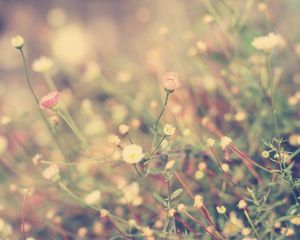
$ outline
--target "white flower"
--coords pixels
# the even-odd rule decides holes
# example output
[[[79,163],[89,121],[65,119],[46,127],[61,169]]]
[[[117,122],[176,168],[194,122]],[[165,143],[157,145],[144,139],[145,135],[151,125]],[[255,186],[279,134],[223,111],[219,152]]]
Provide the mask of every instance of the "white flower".
[[[218,205],[220,206],[216,206],[216,209],[219,214],[225,214],[226,212],[226,207],[223,205]]]
[[[211,147],[213,147],[215,143],[215,140],[212,138],[208,138],[207,141],[207,145]]]
[[[34,61],[32,65],[33,72],[34,71],[40,73],[42,73],[49,72],[53,66],[53,62],[50,58],[43,56],[41,56],[41,57],[35,60]]]
[[[107,217],[109,215],[109,211],[108,210],[103,208],[103,209],[100,210],[100,217],[103,218]]]
[[[200,195],[195,195],[194,200],[194,207],[197,208],[202,208],[203,204],[203,197]]]
[[[110,135],[108,139],[109,144],[115,145],[118,146],[120,144],[121,140],[117,135]]]
[[[139,186],[137,182],[133,182],[129,185],[125,186],[121,189],[123,193],[124,197],[123,197],[119,200],[121,204],[130,204],[134,206],[138,206],[142,204],[143,200],[143,199],[140,195],[140,190]]]
[[[19,34],[18,36],[16,36],[11,39],[11,43],[14,47],[18,49],[22,49],[23,45],[24,45],[24,41],[23,36],[22,38]]]
[[[245,200],[240,200],[238,204],[238,208],[241,209],[245,209],[247,206],[247,204]]]
[[[96,203],[100,200],[101,196],[101,192],[98,190],[94,190],[85,197],[84,200],[86,204],[91,205]]]
[[[124,135],[127,134],[130,128],[128,125],[122,124],[121,124],[118,129],[120,134]]]
[[[264,50],[262,51],[268,52],[275,48],[276,47],[283,47],[285,44],[285,42],[281,36],[273,33],[269,33],[268,35],[255,38],[252,42],[252,46],[257,49],[260,50]]]
[[[143,158],[146,155],[143,152],[143,151],[142,147],[138,145],[133,144],[131,145],[125,146],[122,152],[122,155],[123,159],[126,163],[133,164],[139,163]]]
[[[169,124],[166,124],[163,129],[163,133],[167,136],[170,136],[174,134],[176,130],[176,129],[173,125]]]
[[[170,160],[170,162],[169,160],[165,166],[165,170],[171,170],[169,169],[173,168],[174,164],[175,166],[176,161],[174,160]]]
[[[224,150],[232,143],[232,139],[226,136],[224,136],[221,138],[220,145],[222,149],[223,150]]]
[[[181,203],[179,204],[178,204],[177,208],[178,212],[182,212],[185,211],[185,205]]]
[[[59,169],[57,165],[53,164],[54,165],[51,165],[44,170],[42,174],[45,179],[54,181],[58,181],[60,177],[59,174]]]

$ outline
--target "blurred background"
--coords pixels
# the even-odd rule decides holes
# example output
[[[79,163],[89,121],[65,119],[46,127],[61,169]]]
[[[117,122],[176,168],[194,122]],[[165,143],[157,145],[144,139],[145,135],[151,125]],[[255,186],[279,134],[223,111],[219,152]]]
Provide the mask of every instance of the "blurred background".
[[[107,144],[108,135],[117,132],[117,127],[123,123],[130,125],[134,131],[131,136],[144,146],[151,144],[149,125],[153,124],[160,110],[163,100],[162,75],[168,71],[180,72],[181,86],[169,102],[169,113],[164,117],[164,121],[172,122],[177,127],[178,135],[173,146],[203,145],[203,140],[214,134],[201,125],[203,118],[208,118],[224,133],[232,137],[242,149],[246,149],[250,155],[257,156],[264,147],[258,139],[271,137],[273,124],[268,109],[261,100],[258,81],[265,74],[260,70],[264,60],[251,45],[252,38],[274,32],[282,35],[286,43],[285,49],[277,51],[272,57],[272,66],[279,85],[278,100],[281,136],[291,140],[287,148],[294,151],[300,144],[300,111],[299,107],[300,61],[300,0],[272,0],[264,1],[232,0],[225,1],[189,0],[69,0],[26,0],[0,1],[0,116],[10,118],[10,128],[1,127],[0,131],[1,137],[0,155],[2,160],[0,195],[0,228],[5,229],[9,223],[11,239],[21,239],[20,213],[22,198],[18,194],[19,189],[35,187],[36,193],[27,207],[27,231],[37,239],[69,239],[60,236],[78,237],[76,231],[87,222],[92,230],[86,239],[109,239],[110,235],[97,219],[97,214],[88,214],[78,217],[83,211],[73,205],[69,213],[60,207],[67,202],[54,194],[57,190],[41,178],[41,168],[33,166],[31,159],[37,152],[50,161],[62,162],[62,157],[40,120],[26,83],[20,53],[10,44],[10,39],[17,34],[25,38],[24,50],[36,94],[41,97],[49,91],[45,75],[32,71],[32,62],[41,56],[49,57],[54,64],[50,75],[61,94],[62,101],[69,110],[80,128],[95,150],[96,156],[113,156],[114,163],[121,158],[119,152]],[[130,182],[136,178],[124,171],[129,167],[109,164],[107,168],[96,165],[72,166],[72,173],[65,168],[64,172],[80,193],[96,188],[109,192],[118,184],[118,176]],[[59,124],[56,131],[70,162],[87,161],[88,157],[78,153],[78,143],[64,124]],[[104,196],[102,203],[114,201],[116,197],[111,193]],[[56,224],[45,226],[41,222],[45,217]],[[31,150],[26,155],[19,142]],[[117,213],[126,215],[126,211],[117,208]],[[259,8],[259,2],[267,5],[266,9]],[[38,214],[33,213],[38,205],[41,209]],[[56,116],[50,112],[47,116],[51,119]],[[143,182],[143,191],[150,187]],[[98,179],[103,180],[103,185],[94,181]],[[236,176],[242,178],[243,170]],[[57,218],[54,222],[52,212]]]

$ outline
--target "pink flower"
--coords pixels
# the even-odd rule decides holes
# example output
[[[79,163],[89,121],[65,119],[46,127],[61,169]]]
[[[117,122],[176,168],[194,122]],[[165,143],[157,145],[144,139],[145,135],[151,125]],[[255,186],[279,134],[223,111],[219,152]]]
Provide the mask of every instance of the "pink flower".
[[[179,76],[177,72],[166,72],[162,78],[164,86],[165,91],[172,93],[175,89],[179,87],[180,82],[179,81]]]
[[[56,91],[52,91],[54,92],[51,92],[41,98],[39,104],[40,102],[40,106],[42,106],[44,108],[51,109],[55,107],[57,105],[59,97],[59,93]]]

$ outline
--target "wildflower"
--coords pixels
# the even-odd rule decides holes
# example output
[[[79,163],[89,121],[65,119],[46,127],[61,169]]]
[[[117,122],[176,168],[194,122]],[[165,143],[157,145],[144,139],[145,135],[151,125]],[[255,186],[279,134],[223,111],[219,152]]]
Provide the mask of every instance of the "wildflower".
[[[252,42],[252,46],[257,49],[265,52],[269,52],[276,47],[282,47],[286,44],[281,36],[282,35],[277,35],[273,33],[269,33],[268,35],[255,38]]]
[[[168,215],[170,218],[173,217],[176,212],[177,211],[173,208],[172,208],[168,210]]]
[[[226,212],[226,207],[223,205],[218,205],[220,206],[216,206],[216,209],[219,214],[225,214]]]
[[[226,163],[225,163],[221,165],[222,168],[225,173],[228,173],[230,169],[229,165]]]
[[[299,227],[300,223],[300,214],[296,216],[291,219],[290,222],[295,225],[298,225]]]
[[[202,53],[206,52],[207,50],[207,46],[204,42],[200,41],[199,40],[196,44],[196,46],[199,52]]]
[[[197,208],[201,208],[203,205],[203,197],[200,195],[195,195],[194,200],[194,207]]]
[[[162,79],[163,81],[164,88],[166,92],[170,93],[174,92],[175,89],[179,87],[179,77],[178,73],[174,72],[168,72],[166,73],[165,73]]]
[[[263,152],[262,150],[261,156],[264,158],[269,158],[270,154],[269,152],[264,150]]]
[[[247,204],[245,200],[240,200],[238,204],[238,208],[241,209],[246,209],[247,208]]]
[[[130,219],[129,218],[128,223],[131,227],[137,226],[137,224],[136,220],[132,219]]]
[[[199,180],[203,178],[204,176],[204,172],[200,170],[199,170],[195,172],[195,176],[194,174],[196,180]]]
[[[167,136],[170,136],[174,134],[176,130],[176,129],[173,125],[169,124],[166,124],[163,129],[163,133]]]
[[[300,135],[298,134],[293,134],[291,135],[290,135],[288,140],[291,145],[294,146],[299,146],[300,144]]]
[[[241,111],[237,112],[234,116],[234,119],[238,122],[242,122],[243,121],[247,118],[247,114],[243,111]]]
[[[41,154],[37,154],[33,156],[35,157],[32,158],[32,162],[36,165],[38,165],[42,159],[42,155]]]
[[[122,152],[122,155],[123,159],[126,163],[133,164],[139,163],[143,158],[146,155],[143,152],[142,147],[138,145],[132,144],[131,145],[125,146]]]
[[[125,135],[127,134],[130,128],[128,125],[122,124],[121,124],[118,129],[120,134]]]
[[[96,203],[100,200],[101,196],[101,192],[98,190],[94,190],[85,197],[84,200],[86,204],[91,205]]]
[[[243,221],[238,218],[237,217],[235,212],[231,212],[230,211],[229,216],[230,221],[227,221],[225,224],[223,232],[225,236],[229,237],[232,236],[236,235],[240,230],[244,228]]]
[[[100,216],[101,218],[105,218],[109,215],[109,211],[108,210],[103,208],[103,209],[100,210]]]
[[[60,179],[59,170],[58,166],[54,164],[52,165],[51,165],[44,170],[42,174],[45,179],[55,181],[55,182],[59,180]]]
[[[170,162],[169,160],[165,166],[165,170],[171,170],[169,169],[173,168],[174,164],[175,166],[176,161],[174,160],[170,160]]]
[[[108,139],[109,144],[115,145],[118,146],[120,144],[121,140],[117,135],[110,135]]]
[[[142,230],[144,236],[147,237],[151,237],[153,234],[153,230],[149,229],[151,228],[147,226],[148,227],[143,227]]]
[[[126,186],[125,183],[121,189],[123,193],[124,196],[119,200],[121,204],[127,205],[130,204],[134,206],[138,206],[142,204],[143,200],[143,199],[140,195],[140,190],[139,186],[137,182],[132,182],[132,183]],[[119,183],[119,187],[121,186]]]
[[[208,146],[213,147],[215,143],[215,140],[212,138],[208,138],[206,143],[207,143]]]
[[[54,92],[51,92],[44,96],[40,99],[40,102],[39,102],[42,107],[47,109],[51,109],[55,110],[56,106],[57,108],[59,97],[59,93],[56,91],[52,91]]]
[[[249,228],[243,228],[242,231],[242,235],[245,236],[246,236],[250,235],[251,231],[251,229]]]
[[[24,45],[24,41],[23,37],[22,37],[20,35],[13,37],[11,40],[11,44],[17,49],[22,49],[23,45]]]
[[[179,204],[178,204],[177,208],[178,212],[182,212],[185,211],[185,205],[181,203]]]
[[[53,66],[53,62],[50,58],[43,56],[41,56],[41,57],[35,60],[34,61],[32,65],[33,72],[34,71],[40,73],[42,73],[49,72]]]
[[[289,237],[295,234],[295,231],[291,228],[282,227],[280,231],[281,233],[282,234],[286,236],[287,237]]]
[[[232,139],[226,136],[223,136],[220,141],[220,145],[222,149],[223,150],[224,150],[232,143]]]

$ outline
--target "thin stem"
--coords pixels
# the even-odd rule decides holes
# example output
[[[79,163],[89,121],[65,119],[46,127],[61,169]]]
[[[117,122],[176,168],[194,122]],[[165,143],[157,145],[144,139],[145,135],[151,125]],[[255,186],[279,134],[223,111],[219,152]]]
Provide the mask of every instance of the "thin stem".
[[[170,92],[166,92],[166,95],[164,104],[162,109],[156,121],[154,129],[156,133],[157,132],[157,128],[160,120],[164,112],[168,102],[168,97],[169,99]]]
[[[87,149],[89,149],[89,145],[85,139],[82,134],[78,129],[78,128],[73,125],[61,110],[57,110],[58,113],[69,127],[75,135],[79,140],[83,146]]]
[[[80,197],[75,194],[64,185],[63,183],[59,182],[59,186],[69,195],[73,198],[81,203],[82,205],[87,206],[99,212],[102,209],[100,209],[95,206],[85,203]]]
[[[26,192],[23,198],[21,212],[21,225],[23,240],[26,240],[25,222],[25,216],[24,212],[26,204],[27,196]]]
[[[39,106],[39,100],[37,96],[34,91],[30,78],[27,65],[26,59],[24,53],[22,49],[20,49],[23,65],[25,73],[26,80],[29,87],[31,93],[37,105],[38,110],[40,115],[47,127],[58,148],[60,151],[65,161],[65,157],[64,152],[59,143],[57,138],[54,133],[53,130],[50,125]]]
[[[275,97],[274,84],[274,80],[272,74],[271,66],[270,61],[270,57],[269,53],[266,53],[265,56],[266,60],[266,64],[268,77],[268,85],[270,89],[271,100],[272,110],[273,117],[274,121],[274,126],[275,136],[278,137],[278,126],[277,115],[276,104]]]
[[[259,240],[263,240],[262,239],[260,235],[255,227],[255,226],[247,210],[244,210],[244,213],[248,221],[251,226],[251,227],[258,238]]]
[[[151,155],[155,153],[159,148],[160,146],[167,136],[165,135],[164,135],[158,144],[152,151],[150,154]]]

